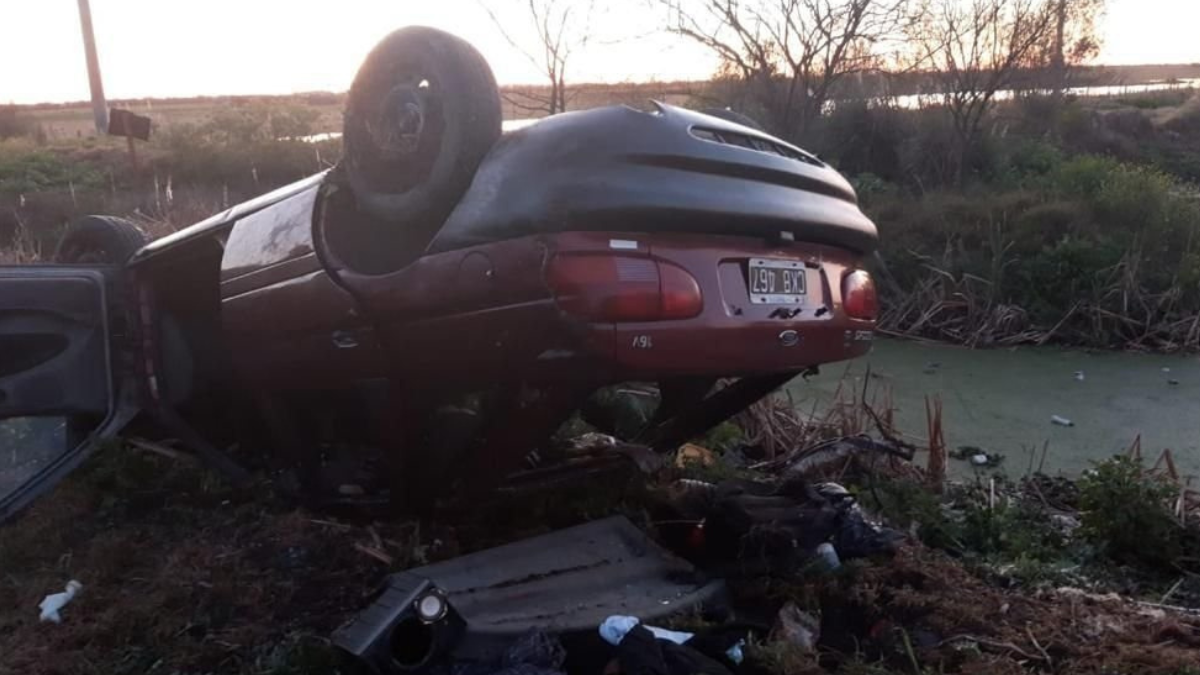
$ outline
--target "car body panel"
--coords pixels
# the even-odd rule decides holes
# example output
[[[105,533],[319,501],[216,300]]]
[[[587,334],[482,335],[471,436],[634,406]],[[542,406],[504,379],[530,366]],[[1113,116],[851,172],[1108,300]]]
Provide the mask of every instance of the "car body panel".
[[[221,263],[221,318],[227,341],[238,346],[230,354],[239,373],[247,383],[274,388],[342,385],[385,370],[372,324],[362,316],[356,300],[330,276],[314,248],[313,227],[321,182],[310,182],[238,220],[228,235]]]
[[[591,230],[660,233],[670,232],[787,238],[868,253],[876,247],[876,226],[859,210],[853,189],[838,172],[799,149],[760,132],[721,119],[666,105],[649,114],[622,105],[556,115],[503,137],[481,165],[471,186],[428,248],[432,253],[533,234]],[[770,151],[705,140],[698,132],[716,134],[774,150]]]

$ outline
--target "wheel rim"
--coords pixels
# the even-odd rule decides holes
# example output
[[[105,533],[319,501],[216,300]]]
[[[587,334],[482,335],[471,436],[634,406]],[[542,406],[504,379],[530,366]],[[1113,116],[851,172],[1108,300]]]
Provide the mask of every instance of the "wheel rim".
[[[426,87],[414,86],[408,83],[401,83],[394,86],[382,100],[366,126],[366,130],[372,141],[379,150],[382,158],[389,159],[399,159],[409,155],[416,151],[425,128],[425,118],[427,110],[426,92],[428,91],[427,81],[421,81]]]

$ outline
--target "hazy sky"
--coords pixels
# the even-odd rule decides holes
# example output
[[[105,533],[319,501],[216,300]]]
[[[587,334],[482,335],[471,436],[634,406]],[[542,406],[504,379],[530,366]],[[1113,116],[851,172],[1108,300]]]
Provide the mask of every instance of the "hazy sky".
[[[288,93],[297,91],[346,89],[363,55],[388,30],[410,24],[425,24],[447,29],[471,41],[487,57],[501,83],[541,81],[529,63],[505,41],[476,0],[91,0],[106,93],[112,98],[214,94]],[[76,0],[0,0],[0,103],[79,100],[88,96]],[[632,10],[598,17],[598,25],[610,34],[639,35],[638,39],[591,47],[573,63],[572,79],[598,81],[692,78],[708,76],[716,62],[697,46],[653,32],[653,21],[647,12]],[[1111,0],[1103,28],[1105,44],[1100,61],[1111,64],[1200,62],[1200,0]],[[513,21],[513,32],[520,33],[526,23],[519,17]]]

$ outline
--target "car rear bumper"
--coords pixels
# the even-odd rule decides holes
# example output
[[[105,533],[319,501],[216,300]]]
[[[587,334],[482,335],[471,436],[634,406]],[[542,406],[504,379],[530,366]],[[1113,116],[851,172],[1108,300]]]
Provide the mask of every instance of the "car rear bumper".
[[[796,243],[771,244],[752,238],[672,235],[645,237],[616,234],[592,235],[569,234],[556,238],[556,254],[611,249],[615,242],[623,251],[670,263],[688,271],[697,281],[704,299],[702,312],[690,319],[659,321],[599,323],[581,323],[564,314],[561,320],[574,324],[590,354],[607,363],[617,379],[656,378],[662,376],[696,374],[719,375],[750,375],[795,370],[861,356],[869,352],[874,334],[874,322],[852,318],[845,313],[841,296],[842,278],[860,267],[857,255],[829,247]],[[751,259],[802,263],[807,281],[805,293],[790,303],[753,303],[747,264]]]
[[[837,248],[799,243],[768,244],[761,238],[670,234],[645,235],[616,232],[574,232],[521,238],[426,256],[399,273],[372,277],[342,276],[379,328],[381,344],[395,376],[412,382],[429,381],[457,389],[513,381],[536,382],[651,380],[678,375],[736,376],[797,371],[813,366],[862,356],[870,350],[875,322],[853,319],[844,312],[840,287],[843,276],[859,268],[860,256]],[[546,276],[556,256],[607,254],[650,258],[684,269],[696,280],[704,301],[698,315],[685,319],[635,322],[595,321],[566,312]],[[803,300],[792,306],[751,303],[747,283],[747,261],[752,258],[798,261],[804,265],[809,283]]]

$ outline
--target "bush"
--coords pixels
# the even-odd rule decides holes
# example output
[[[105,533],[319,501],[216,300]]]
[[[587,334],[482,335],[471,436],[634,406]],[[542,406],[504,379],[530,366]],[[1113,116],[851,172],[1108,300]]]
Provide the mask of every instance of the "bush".
[[[972,504],[965,512],[962,525],[962,543],[970,550],[985,556],[1030,562],[1049,562],[1062,558],[1065,539],[1047,521],[1044,512],[1024,506],[999,506],[990,509],[981,505]]]
[[[1060,148],[1045,141],[1026,140],[1017,142],[1011,145],[1006,161],[1009,170],[1019,178],[1034,177],[1040,177],[1050,174],[1059,168],[1064,160],[1064,156]]]
[[[1173,182],[1167,175],[1152,169],[1122,163],[1101,185],[1094,204],[1096,216],[1100,223],[1114,228],[1147,229],[1160,229],[1168,225],[1167,217]]]
[[[1116,562],[1141,565],[1156,569],[1168,569],[1182,552],[1182,529],[1175,521],[1167,505],[1178,492],[1174,486],[1145,471],[1140,461],[1124,457],[1116,457],[1098,464],[1080,480],[1080,505],[1083,511],[1081,533],[1100,552]]]
[[[837,165],[840,170],[850,175],[868,172],[890,182],[897,182],[907,177],[900,154],[902,144],[911,134],[910,112],[865,101],[851,101],[838,104],[830,115],[822,119],[818,129],[813,134],[814,150]]]
[[[318,111],[302,108],[275,108],[259,106],[223,110],[201,124],[184,124],[164,129],[156,143],[167,151],[154,160],[155,171],[179,181],[190,181],[244,188],[248,190],[263,190],[305,177],[331,165],[340,154],[340,140],[311,143],[302,139],[314,133]]]
[[[21,115],[19,109],[13,105],[0,106],[0,140],[22,136],[33,136],[37,132],[37,128],[32,121]]]
[[[46,150],[36,149],[15,141],[0,142],[0,193],[21,194],[43,190],[73,186],[77,189],[84,189],[101,185],[104,177],[97,168],[86,162],[73,160],[63,155]]]

